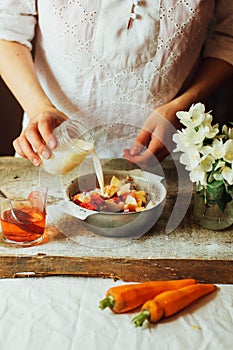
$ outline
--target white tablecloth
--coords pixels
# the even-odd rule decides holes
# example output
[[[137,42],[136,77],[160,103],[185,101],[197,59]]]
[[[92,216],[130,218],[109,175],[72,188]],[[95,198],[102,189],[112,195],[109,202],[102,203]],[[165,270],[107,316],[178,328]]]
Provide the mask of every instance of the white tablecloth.
[[[131,320],[136,313],[123,314],[119,315],[113,313],[108,309],[100,310],[98,306],[99,302],[105,295],[106,290],[111,286],[124,283],[120,281],[115,282],[109,279],[72,277],[48,277],[44,278],[0,279],[0,350],[74,350],[79,349],[96,350],[138,350],[143,349],[164,350],[168,349],[175,350],[225,350],[232,349],[233,343],[233,285],[218,285],[218,291],[202,298],[181,312],[154,325],[135,328]]]

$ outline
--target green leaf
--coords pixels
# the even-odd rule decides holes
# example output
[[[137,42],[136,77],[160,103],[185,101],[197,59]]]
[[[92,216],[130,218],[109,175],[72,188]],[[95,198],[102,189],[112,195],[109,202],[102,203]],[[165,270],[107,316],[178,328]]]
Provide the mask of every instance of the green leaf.
[[[228,202],[229,203],[232,199],[232,197],[229,193],[225,192],[222,197],[218,200],[217,199],[217,204],[222,212],[224,212],[225,209]]]
[[[218,205],[218,206],[223,213],[225,209],[227,204],[228,203],[232,200],[232,196],[229,187],[232,187],[228,185],[227,185],[224,180],[220,180],[218,181],[213,181],[212,183],[208,184],[206,188],[205,201],[210,205]]]
[[[217,180],[219,181],[214,181],[211,183],[207,185],[207,200],[213,201],[217,201],[216,202],[222,197],[223,193],[225,190],[224,182],[221,180]]]

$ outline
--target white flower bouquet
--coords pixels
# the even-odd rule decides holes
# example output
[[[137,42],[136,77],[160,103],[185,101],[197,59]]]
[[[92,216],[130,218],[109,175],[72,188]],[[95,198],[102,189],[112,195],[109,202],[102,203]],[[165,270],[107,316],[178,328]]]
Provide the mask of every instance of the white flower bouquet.
[[[190,180],[196,184],[196,191],[202,193],[204,202],[208,205],[218,205],[219,209],[223,212],[228,202],[232,201],[233,185],[233,129],[225,125],[219,131],[219,124],[212,125],[213,118],[210,112],[205,112],[205,105],[198,103],[190,107],[189,111],[181,111],[177,112],[177,116],[185,127],[173,134],[173,140],[176,144],[175,152],[182,152],[180,159],[180,163],[184,164],[187,171],[189,171]]]

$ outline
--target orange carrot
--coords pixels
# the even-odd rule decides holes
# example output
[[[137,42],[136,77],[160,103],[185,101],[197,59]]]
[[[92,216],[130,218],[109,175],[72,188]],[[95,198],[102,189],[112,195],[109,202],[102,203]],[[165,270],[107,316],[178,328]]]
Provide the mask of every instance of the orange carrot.
[[[168,317],[176,313],[186,307],[199,298],[216,290],[216,286],[212,284],[194,284],[196,285],[191,285],[175,290],[166,291],[158,295],[153,299],[148,301],[143,304],[142,308],[142,312],[135,316],[132,321],[134,322],[135,326],[142,326],[145,320],[149,320],[150,322],[154,323],[158,321],[164,317]]]
[[[155,281],[141,283],[129,284],[111,287],[106,293],[106,298],[100,301],[99,306],[102,310],[108,307],[115,313],[123,313],[134,309],[142,305],[148,300],[153,298],[160,293],[167,290],[171,290],[181,288],[188,285],[192,285],[196,283],[196,280],[192,279],[183,279],[179,280]]]

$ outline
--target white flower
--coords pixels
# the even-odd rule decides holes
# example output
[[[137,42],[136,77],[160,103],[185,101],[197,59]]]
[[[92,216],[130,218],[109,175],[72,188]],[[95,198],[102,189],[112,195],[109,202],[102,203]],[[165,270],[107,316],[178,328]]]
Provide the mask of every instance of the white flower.
[[[204,188],[207,184],[207,175],[205,171],[203,170],[201,166],[197,166],[197,167],[192,170],[191,169],[190,175],[190,179],[192,182],[196,182],[198,184],[202,185]]]
[[[203,127],[205,128],[206,135],[205,133],[206,138],[211,139],[217,135],[219,131],[218,124],[217,124],[213,126],[205,125],[203,123]]]
[[[212,154],[213,149],[212,148],[211,146],[204,146],[200,148],[199,147],[199,152],[203,155],[207,155]]]
[[[197,149],[193,148],[189,148],[185,150],[187,151],[181,155],[180,158],[180,163],[186,165],[186,170],[191,170],[198,166],[200,162],[200,154]]]
[[[178,130],[173,136],[173,140],[176,144],[176,149],[175,147],[174,152],[185,152],[188,146],[189,148],[190,144],[190,139],[187,138],[182,132]]]
[[[203,171],[208,172],[210,172],[212,169],[213,165],[215,161],[214,157],[210,155],[206,155],[201,158],[201,160],[200,165],[203,170]]]
[[[186,152],[187,148],[193,147],[198,148],[202,146],[202,143],[205,137],[205,131],[203,127],[201,127],[201,128],[197,130],[190,128],[183,129],[180,131],[178,130],[173,136],[173,140],[176,144],[177,148],[173,151],[175,152],[179,152],[177,151]]]
[[[233,139],[233,128],[229,128],[228,134],[228,138],[231,139]]]
[[[176,115],[180,120],[183,125],[188,126],[192,123],[191,116],[189,112],[183,111],[178,111],[176,114]]]
[[[213,175],[214,180],[219,181],[223,180],[223,176],[221,172],[215,172]]]
[[[190,127],[194,128],[197,126],[201,125],[205,117],[205,107],[203,104],[199,103],[196,104],[191,106],[188,112],[181,111],[177,112],[177,116],[180,120],[182,124],[188,127],[190,126]]]
[[[205,112],[205,116],[204,119],[202,123],[204,126],[211,126],[212,124],[213,118],[211,114],[210,113],[210,112],[206,113]]]
[[[223,161],[220,161],[217,165],[215,169],[215,173],[213,175],[214,179],[217,180],[226,180],[229,185],[232,185],[233,183],[233,170],[230,166],[226,165],[227,164]]]
[[[226,141],[223,146],[224,147],[224,151],[225,153],[223,157],[224,160],[229,163],[233,163],[233,139],[230,139]]]
[[[225,179],[229,185],[233,185],[233,169],[228,166],[223,166],[222,171],[222,175],[223,179]]]
[[[223,167],[224,165],[225,167],[225,162],[223,161],[219,161],[215,168],[215,170],[217,170]]]
[[[222,181],[224,186],[233,185],[233,128],[227,128],[227,126],[223,126],[220,134],[218,123],[213,126],[212,125],[213,118],[211,112],[205,113],[205,105],[198,103],[191,106],[188,112],[182,111],[177,112],[177,116],[185,127],[180,131],[173,135],[173,140],[176,144],[175,152],[179,151],[182,152],[180,159],[180,163],[184,165],[186,170],[190,171],[190,180],[200,187],[206,188],[208,184],[214,181]]]
[[[203,142],[206,136],[206,131],[204,127],[203,126],[199,126],[197,130],[196,129],[188,128],[183,131],[184,135],[186,135],[187,139],[189,139],[191,144],[195,145],[199,145],[199,147],[202,146],[202,142]]]
[[[229,139],[233,139],[233,128],[229,128],[229,130],[225,124],[222,128],[222,133],[224,134],[225,138]]]
[[[220,159],[224,156],[225,152],[224,148],[223,147],[223,143],[222,139],[215,139],[212,144],[212,154],[214,158],[215,156],[215,159]]]

